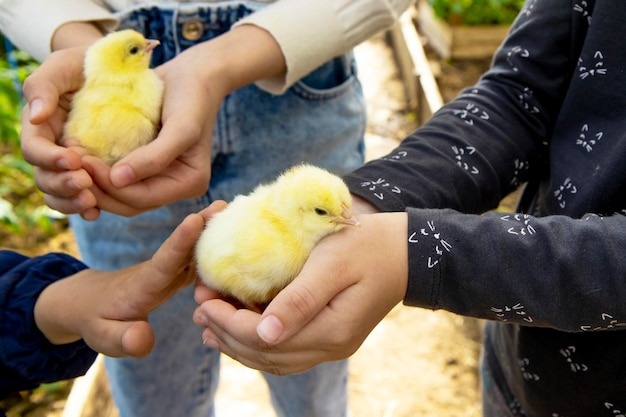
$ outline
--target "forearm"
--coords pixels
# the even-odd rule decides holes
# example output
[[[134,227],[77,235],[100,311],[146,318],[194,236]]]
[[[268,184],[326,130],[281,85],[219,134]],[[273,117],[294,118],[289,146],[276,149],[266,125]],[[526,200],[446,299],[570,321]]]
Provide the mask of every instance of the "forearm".
[[[541,2],[527,18],[517,22],[495,57],[493,66],[476,85],[463,91],[457,98],[440,109],[426,124],[403,140],[399,146],[388,155],[372,161],[345,178],[352,192],[372,202],[382,211],[403,211],[407,207],[436,208],[452,208],[464,212],[480,213],[496,207],[500,200],[521,184],[542,174],[546,148],[544,143],[550,136],[561,107],[563,94],[570,81],[573,67],[577,61],[579,45],[571,45],[570,31],[571,9],[565,0]],[[534,51],[528,58],[516,57],[510,58],[511,51],[517,51],[519,45],[526,45]],[[552,27],[551,42],[542,42],[537,27]]]
[[[238,88],[262,79],[284,73],[286,68],[284,57],[277,42],[270,33],[259,27],[252,25],[244,25],[233,29],[220,36],[190,48],[163,67],[169,67],[171,63],[178,62],[177,67],[197,68],[204,86],[210,86],[213,92],[223,97]]]
[[[315,1],[303,0],[279,0],[241,20],[235,27],[251,24],[267,30],[277,41],[285,58],[287,69],[284,73],[258,81],[259,87],[273,94],[281,94],[298,80],[332,58],[342,55],[381,30],[390,27],[412,2],[408,0],[319,0]]]
[[[586,331],[592,329],[619,329],[626,325],[621,318],[626,317],[626,305],[618,301],[626,298],[626,283],[622,277],[626,266],[620,249],[626,245],[626,218],[621,215],[602,217],[591,215],[578,219],[562,216],[534,217],[522,214],[490,213],[483,215],[468,215],[449,210],[409,210],[408,244],[409,268],[409,283],[405,304],[434,309],[443,309],[463,315],[530,326],[547,327],[565,331]],[[615,323],[608,322],[607,315],[616,318]]]
[[[57,345],[70,343],[81,339],[80,330],[74,325],[77,317],[82,315],[80,308],[74,308],[80,305],[80,298],[84,298],[85,294],[73,290],[74,280],[78,279],[87,280],[87,277],[81,277],[80,274],[90,273],[91,269],[86,272],[77,274],[51,284],[42,291],[35,304],[34,309],[34,318],[37,326],[50,343]]]
[[[0,0],[0,30],[8,37],[21,49],[27,52],[40,61],[44,61],[52,50],[52,37],[58,29],[69,22],[92,22],[95,26],[107,31],[115,29],[118,23],[114,16],[100,0],[60,0],[52,2],[48,0]]]
[[[358,196],[353,195],[353,202],[352,204],[354,213],[358,215],[363,214],[372,214],[380,212],[373,204],[366,200]]]
[[[100,28],[95,24],[91,22],[69,22],[59,27],[54,33],[51,40],[51,50],[56,51],[61,49],[65,49],[82,46],[88,46],[104,36]]]
[[[31,389],[43,382],[50,382],[60,379],[72,378],[84,374],[97,354],[81,342],[59,345],[51,345],[43,334],[35,330],[34,305],[43,290],[56,282],[85,268],[84,264],[68,255],[58,254],[50,254],[33,258],[28,258],[9,251],[0,251],[0,366],[2,370],[0,380],[0,396],[18,389]]]

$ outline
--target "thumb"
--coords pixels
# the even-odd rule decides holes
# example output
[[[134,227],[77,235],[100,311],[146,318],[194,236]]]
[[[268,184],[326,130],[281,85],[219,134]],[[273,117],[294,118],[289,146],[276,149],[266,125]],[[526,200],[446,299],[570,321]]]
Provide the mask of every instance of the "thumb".
[[[29,121],[34,124],[39,124],[45,122],[52,114],[58,105],[59,99],[58,93],[55,86],[47,81],[35,87],[30,87],[31,92],[29,97],[26,93],[26,87],[33,84],[25,84],[24,91],[28,101],[29,111]],[[31,79],[32,78],[28,78],[27,81]]]
[[[144,300],[148,306],[155,307],[163,302],[177,290],[193,282],[196,277],[195,269],[191,267],[194,263],[193,259],[194,249],[197,241],[205,227],[205,223],[215,214],[223,209],[226,203],[221,200],[213,203],[199,213],[192,213],[185,218],[160,247],[152,257],[151,262],[142,264],[142,267],[151,269],[146,273],[137,275],[135,281],[135,300]],[[151,288],[151,291],[146,291],[145,288]]]
[[[152,294],[148,293],[149,297],[155,296],[158,305],[174,291],[193,282],[195,275],[189,268],[192,263],[193,251],[195,244],[203,229],[205,223],[203,218],[200,214],[194,213],[187,216],[157,251],[150,262],[154,272],[143,275],[145,281],[140,283],[138,291],[146,285],[157,291]],[[184,278],[183,280],[176,278]]]
[[[74,92],[81,87],[83,80],[83,69],[84,48],[75,48],[53,53],[24,81],[23,92],[30,109],[30,123],[39,124],[45,122],[54,112],[59,104],[59,98],[66,94]]]
[[[156,138],[146,145],[132,151],[113,166],[110,175],[111,181],[115,187],[120,188],[136,183],[160,173],[170,166],[173,162],[201,140],[201,130],[192,127],[196,120],[190,120],[184,116],[183,112],[179,112],[174,116],[170,116],[167,120],[163,120],[163,125]]]
[[[329,279],[337,274],[326,273],[335,269],[327,267],[332,258],[316,257],[321,261],[315,262],[314,252],[305,265],[301,272],[292,283],[287,286],[272,300],[263,313],[257,328],[257,335],[268,344],[278,344],[290,338],[298,332],[321,311],[325,308],[332,299],[344,289],[340,280]]]
[[[151,351],[155,342],[154,332],[148,322],[144,321],[139,321],[137,322],[126,323],[127,325],[122,334],[121,339],[121,345],[124,355],[135,357],[143,357],[148,355]]]
[[[149,354],[153,347],[155,342],[153,330],[147,321],[102,320],[93,327],[88,334],[82,336],[86,343],[94,350],[110,357],[143,357]],[[101,336],[106,334],[106,338]]]

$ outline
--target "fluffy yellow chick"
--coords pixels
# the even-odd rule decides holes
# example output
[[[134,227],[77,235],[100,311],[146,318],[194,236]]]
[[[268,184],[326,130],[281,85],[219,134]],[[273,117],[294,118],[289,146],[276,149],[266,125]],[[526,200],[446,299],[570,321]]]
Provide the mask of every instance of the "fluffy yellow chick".
[[[199,239],[196,248],[197,270],[206,285],[226,295],[234,297],[250,308],[257,310],[267,303],[299,273],[312,249],[323,237],[348,225],[360,225],[351,212],[351,195],[343,180],[323,169],[309,165],[298,165],[285,172],[274,183],[258,186],[251,194],[237,196],[223,211],[211,218]]]
[[[160,118],[164,85],[162,81],[149,66],[152,51],[160,42],[145,39],[143,35],[133,30],[123,30],[109,34],[88,48],[85,57],[84,68],[85,81],[83,86],[73,97],[71,110],[64,128],[65,137],[76,139],[91,153],[111,165],[135,149],[150,142],[156,136]]]

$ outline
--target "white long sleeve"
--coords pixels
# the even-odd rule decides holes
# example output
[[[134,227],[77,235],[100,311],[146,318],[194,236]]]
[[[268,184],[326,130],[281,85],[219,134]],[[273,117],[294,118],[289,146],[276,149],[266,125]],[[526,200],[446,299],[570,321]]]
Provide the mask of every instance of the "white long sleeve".
[[[390,27],[400,15],[415,0],[279,0],[241,20],[235,25],[252,24],[267,30],[277,41],[285,58],[287,70],[286,75],[261,80],[257,83],[263,90],[279,95],[299,79],[330,59],[344,53],[381,30]],[[0,0],[0,30],[18,46],[39,60],[45,59],[50,52],[50,45],[53,34],[62,24],[77,21],[95,21],[108,30],[114,29],[118,23],[113,13],[132,6],[133,0]],[[167,1],[153,1],[149,4],[167,3]]]
[[[414,1],[411,0],[280,0],[241,20],[236,25],[253,24],[263,28],[273,35],[280,46],[286,61],[287,72],[284,76],[274,77],[259,81],[257,85],[267,91],[278,95],[298,80],[331,58],[341,55],[378,32],[393,25],[402,12]]]
[[[0,30],[15,44],[21,49],[27,52],[37,60],[42,61],[50,54],[52,36],[59,27],[66,23],[80,21],[89,21],[96,22],[106,30],[113,30],[118,22],[101,1],[69,0],[0,0]]]

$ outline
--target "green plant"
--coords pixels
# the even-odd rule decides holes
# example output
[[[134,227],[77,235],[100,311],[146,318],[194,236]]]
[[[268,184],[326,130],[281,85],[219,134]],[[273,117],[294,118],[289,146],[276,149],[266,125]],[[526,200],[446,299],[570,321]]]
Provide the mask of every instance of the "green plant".
[[[511,24],[523,6],[525,0],[428,0],[436,16],[446,21],[451,24],[469,26],[476,25]]]
[[[36,61],[22,51],[6,48],[5,40],[0,34],[0,170],[0,236],[4,242],[6,236],[22,235],[35,232],[47,236],[53,234],[55,230],[50,218],[60,216],[45,205],[42,194],[38,190],[34,181],[32,166],[25,162],[21,155],[19,134],[21,125],[20,120],[22,104],[21,85],[25,79],[37,66]]]

